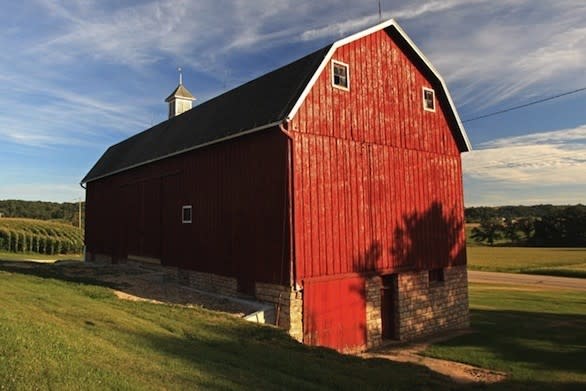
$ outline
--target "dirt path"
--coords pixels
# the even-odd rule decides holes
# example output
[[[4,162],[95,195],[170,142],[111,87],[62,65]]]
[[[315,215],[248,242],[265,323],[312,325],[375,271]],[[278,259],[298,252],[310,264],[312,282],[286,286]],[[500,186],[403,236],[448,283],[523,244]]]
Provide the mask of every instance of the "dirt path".
[[[476,282],[521,285],[529,285],[539,287],[545,287],[563,289],[573,289],[586,291],[586,279],[537,275],[521,274],[494,272],[474,271],[468,270],[468,278],[469,282]]]
[[[465,384],[470,383],[495,383],[503,380],[507,377],[505,373],[490,370],[452,361],[427,357],[420,355],[430,344],[449,339],[462,334],[462,332],[460,332],[429,340],[425,342],[406,345],[392,345],[380,348],[374,351],[362,354],[363,357],[372,358],[381,358],[388,359],[393,361],[411,363],[425,366],[433,371],[449,377],[456,382]]]

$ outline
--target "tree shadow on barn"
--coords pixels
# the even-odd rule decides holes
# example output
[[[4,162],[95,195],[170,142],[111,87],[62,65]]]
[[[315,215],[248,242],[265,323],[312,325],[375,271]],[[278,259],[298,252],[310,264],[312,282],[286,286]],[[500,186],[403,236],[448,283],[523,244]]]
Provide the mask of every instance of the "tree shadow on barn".
[[[463,215],[457,214],[455,210],[446,211],[440,202],[435,201],[422,213],[415,212],[403,216],[403,225],[394,229],[392,245],[388,250],[394,264],[400,267],[407,267],[417,270],[425,270],[461,264],[465,264],[466,259],[464,225]]]
[[[463,214],[444,208],[442,204],[436,201],[423,211],[404,214],[399,224],[389,233],[389,237],[383,239],[387,247],[383,247],[381,240],[374,239],[364,251],[353,258],[352,264],[354,272],[365,278],[382,274],[383,291],[379,292],[374,287],[362,284],[351,287],[352,291],[360,296],[368,311],[376,307],[380,308],[389,323],[384,323],[382,332],[385,338],[396,338],[399,322],[397,295],[399,287],[398,273],[407,272],[421,272],[453,266],[465,265],[466,259]],[[430,296],[419,292],[408,299],[414,307],[428,307],[430,311],[429,318],[422,322],[427,324],[415,328],[432,327],[440,331],[446,328],[441,316],[445,311],[445,306],[451,308],[462,300],[453,290],[444,290],[441,294],[442,306],[430,306]],[[360,326],[364,334],[376,332],[367,328],[377,328],[364,322]],[[377,293],[383,302],[377,300]],[[389,296],[388,288],[393,293]],[[370,318],[368,312],[365,318]],[[389,299],[395,303],[390,304]]]

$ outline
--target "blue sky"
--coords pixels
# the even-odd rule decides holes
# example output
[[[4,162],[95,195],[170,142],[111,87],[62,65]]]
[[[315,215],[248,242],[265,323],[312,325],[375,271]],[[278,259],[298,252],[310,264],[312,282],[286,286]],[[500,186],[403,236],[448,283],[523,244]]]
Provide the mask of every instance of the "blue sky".
[[[167,107],[163,100],[177,86],[177,66],[183,67],[185,84],[201,102],[349,34],[378,23],[378,1],[289,0],[227,1],[118,1],[88,0],[72,1],[24,0],[3,3],[0,25],[0,199],[72,201],[85,195],[78,183],[108,146],[166,119]],[[465,119],[586,86],[586,3],[582,0],[498,0],[406,1],[382,0],[383,19],[394,17],[444,76],[461,117]],[[586,91],[521,110],[464,124],[475,151],[463,155],[466,206],[550,203],[559,204],[586,203]]]

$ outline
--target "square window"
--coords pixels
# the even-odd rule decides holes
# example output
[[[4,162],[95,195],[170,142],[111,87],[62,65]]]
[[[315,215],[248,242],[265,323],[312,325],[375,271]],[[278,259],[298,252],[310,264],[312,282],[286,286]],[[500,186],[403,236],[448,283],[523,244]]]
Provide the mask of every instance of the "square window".
[[[349,90],[349,67],[348,65],[338,61],[332,61],[332,85],[335,87],[346,90]]]
[[[440,269],[435,269],[429,270],[428,275],[429,273],[429,284],[432,285],[441,285],[445,281],[444,270],[443,268],[438,268]]]
[[[424,110],[428,111],[435,112],[435,97],[434,90],[427,88],[423,87],[423,102]]]
[[[183,224],[192,223],[192,206],[190,205],[184,205],[182,208],[182,222]]]

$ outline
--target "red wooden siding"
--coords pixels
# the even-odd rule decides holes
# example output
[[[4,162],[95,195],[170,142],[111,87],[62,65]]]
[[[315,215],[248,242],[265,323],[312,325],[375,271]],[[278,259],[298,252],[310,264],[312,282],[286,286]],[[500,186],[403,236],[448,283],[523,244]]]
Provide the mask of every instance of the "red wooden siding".
[[[436,99],[436,112],[423,111],[422,87],[435,88],[393,41],[385,31],[383,30],[338,48],[332,57],[350,65],[350,91],[333,88],[331,84],[331,66],[327,65],[291,123],[294,131],[409,149],[420,150],[455,156],[460,156],[444,111],[450,109],[441,106],[441,102]]]
[[[238,277],[243,286],[255,281],[289,284],[289,228],[287,176],[288,140],[278,129],[272,129],[211,146],[157,162],[103,179],[88,183],[86,243],[89,252],[111,254],[124,258],[129,254],[163,259],[163,264]],[[193,224],[181,224],[181,205],[192,205]],[[112,242],[117,243],[116,248],[109,247]]]
[[[303,323],[304,331],[304,343],[330,347],[341,351],[364,347],[366,343],[366,306],[364,282],[361,277],[343,279],[314,281],[309,281],[304,285],[303,308],[304,319]]]
[[[439,100],[436,99],[436,112],[423,111],[422,86],[434,87],[383,30],[336,49],[333,58],[350,65],[350,91],[344,91],[331,86],[331,66],[326,67],[293,120],[290,128],[294,138],[294,178],[295,250],[298,283],[319,276],[371,271],[386,272],[408,269],[426,269],[465,263],[462,190],[459,150]]]

